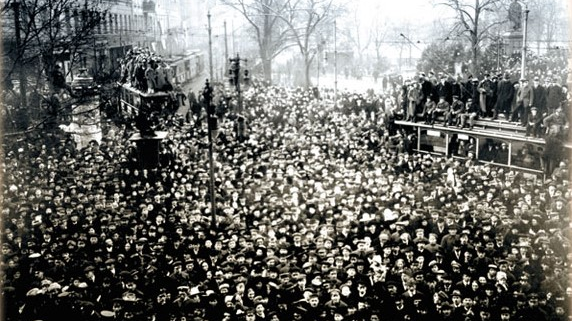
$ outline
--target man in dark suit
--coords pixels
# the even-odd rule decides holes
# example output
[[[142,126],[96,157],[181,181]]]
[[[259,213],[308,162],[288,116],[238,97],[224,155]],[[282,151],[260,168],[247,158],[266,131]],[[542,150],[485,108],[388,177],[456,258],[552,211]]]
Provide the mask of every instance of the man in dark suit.
[[[435,86],[435,93],[436,97],[441,97],[441,96],[445,97],[445,101],[446,101],[450,104],[452,104],[453,100],[452,86],[445,75],[441,75],[439,83]]]
[[[541,83],[540,85],[540,80],[538,76],[533,77],[532,91],[533,89],[533,99],[531,104],[532,106],[537,108],[538,110],[538,114],[542,115],[547,112],[546,111],[546,89]]]
[[[506,73],[503,78],[498,84],[497,89],[497,98],[494,110],[493,118],[497,118],[499,113],[503,113],[507,119],[509,119],[511,108],[512,101],[515,94],[515,89],[511,80],[510,79],[510,74]]]
[[[563,99],[562,88],[556,82],[554,78],[547,78],[548,85],[546,91],[546,111],[549,115],[556,109],[560,106],[560,104]]]
[[[529,84],[529,80],[521,77],[521,86],[518,92],[517,102],[521,111],[521,121],[522,125],[526,127],[527,122],[531,107],[533,107],[532,103],[534,99],[534,93],[532,88]]]

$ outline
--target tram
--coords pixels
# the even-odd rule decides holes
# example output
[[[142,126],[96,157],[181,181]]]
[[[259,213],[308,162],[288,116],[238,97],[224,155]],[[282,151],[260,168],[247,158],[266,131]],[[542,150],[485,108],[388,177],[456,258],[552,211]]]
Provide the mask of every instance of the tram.
[[[464,159],[473,158],[484,164],[491,164],[497,166],[519,171],[531,176],[546,178],[546,174],[550,174],[551,164],[559,162],[558,157],[565,158],[572,145],[568,142],[562,143],[560,151],[548,150],[554,146],[548,147],[546,140],[542,138],[527,137],[525,133],[526,129],[516,124],[499,120],[482,120],[476,121],[474,128],[470,129],[451,126],[447,127],[416,122],[397,120],[395,124],[409,133],[415,134],[417,138],[412,149],[418,152]],[[562,155],[556,157],[549,157],[552,155]]]

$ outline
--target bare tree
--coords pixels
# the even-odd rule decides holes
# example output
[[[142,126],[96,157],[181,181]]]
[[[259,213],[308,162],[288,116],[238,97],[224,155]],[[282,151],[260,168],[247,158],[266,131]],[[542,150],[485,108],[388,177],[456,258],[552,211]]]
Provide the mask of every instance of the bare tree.
[[[532,42],[536,41],[537,45],[537,49],[540,53],[544,49],[552,49],[554,42],[558,42],[558,38],[567,40],[568,36],[564,31],[569,25],[566,19],[566,11],[561,2],[557,1],[537,0],[532,0],[528,2],[529,15],[528,24],[529,38]]]
[[[317,47],[321,40],[318,35],[323,27],[325,29],[331,28],[331,23],[335,19],[335,15],[343,11],[344,6],[335,4],[333,0],[300,0],[288,2],[288,6],[287,10],[291,19],[284,20],[288,25],[293,36],[293,39],[301,54],[304,64],[304,70],[305,88],[311,87],[310,70],[312,63],[318,52]]]
[[[390,29],[386,21],[381,21],[376,19],[374,20],[370,29],[370,34],[371,40],[375,50],[376,58],[376,64],[379,64],[381,60],[381,48],[383,44],[387,41],[388,34]]]
[[[470,45],[471,59],[471,71],[475,73],[478,69],[479,56],[484,41],[489,38],[491,30],[500,25],[506,22],[507,20],[487,19],[487,14],[497,12],[505,9],[503,5],[504,0],[443,0],[439,4],[448,7],[456,13],[455,22],[452,27],[451,32],[467,39]]]
[[[41,93],[45,90],[46,80],[51,81],[50,76],[57,62],[69,61],[71,66],[78,63],[81,52],[93,51],[93,44],[96,32],[101,30],[107,10],[100,4],[95,4],[91,1],[63,0],[23,0],[19,1],[7,0],[0,9],[3,19],[8,22],[3,25],[2,79],[6,81],[13,79],[17,72],[20,82],[19,117],[40,116],[37,109],[41,103]],[[36,128],[45,121],[41,119],[36,119],[29,128]],[[25,127],[29,127],[26,119]],[[30,95],[29,101],[26,94]]]
[[[81,3],[76,0],[26,0],[17,2],[18,11],[14,11],[15,5],[14,0],[6,1],[1,9],[3,17],[12,17],[18,13],[19,24],[13,23],[4,27],[4,34],[15,34],[18,27],[20,35],[20,45],[16,44],[13,37],[3,37],[4,47],[3,57],[4,69],[4,77],[10,78],[17,66],[22,66],[27,77],[32,79],[36,86],[42,86],[42,75],[49,75],[57,61],[68,60],[73,63],[79,59],[78,52],[88,50],[92,47],[94,37],[97,31],[101,28],[107,9],[93,4],[90,0]]]
[[[364,58],[364,54],[368,48],[371,44],[372,40],[372,33],[367,31],[364,26],[368,24],[369,21],[365,21],[363,17],[360,15],[358,10],[355,10],[351,20],[346,24],[347,28],[342,32],[352,49],[353,47],[357,54],[358,61],[353,63],[359,67],[363,67]]]
[[[264,79],[270,82],[272,81],[272,61],[281,53],[286,49],[292,46],[290,28],[284,23],[292,18],[287,12],[288,0],[255,0],[251,1],[243,0],[234,1],[228,0],[223,0],[223,3],[233,8],[242,14],[250,25],[254,32],[252,36],[256,40],[262,64],[264,75]]]

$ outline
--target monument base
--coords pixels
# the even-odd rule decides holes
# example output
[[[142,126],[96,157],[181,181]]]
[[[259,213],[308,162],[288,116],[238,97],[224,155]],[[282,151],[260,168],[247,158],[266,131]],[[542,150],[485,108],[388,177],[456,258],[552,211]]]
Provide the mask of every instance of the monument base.
[[[518,30],[514,30],[503,34],[505,54],[508,55],[521,54],[522,52],[524,35],[523,35],[522,31]]]

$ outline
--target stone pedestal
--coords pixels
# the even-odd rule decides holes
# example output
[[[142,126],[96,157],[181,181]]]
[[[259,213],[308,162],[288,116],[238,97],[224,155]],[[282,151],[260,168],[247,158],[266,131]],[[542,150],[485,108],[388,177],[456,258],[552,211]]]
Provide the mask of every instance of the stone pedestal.
[[[517,54],[520,55],[522,54],[523,40],[524,35],[523,35],[522,31],[518,30],[515,30],[508,32],[503,35],[505,48],[504,46],[506,56],[507,55],[510,56]]]
[[[161,131],[155,131],[153,135],[141,135],[140,133],[136,133],[130,137],[130,140],[135,142],[137,146],[138,150],[138,157],[141,168],[150,169],[159,167],[159,156],[160,144],[163,139],[167,136],[167,132]]]

